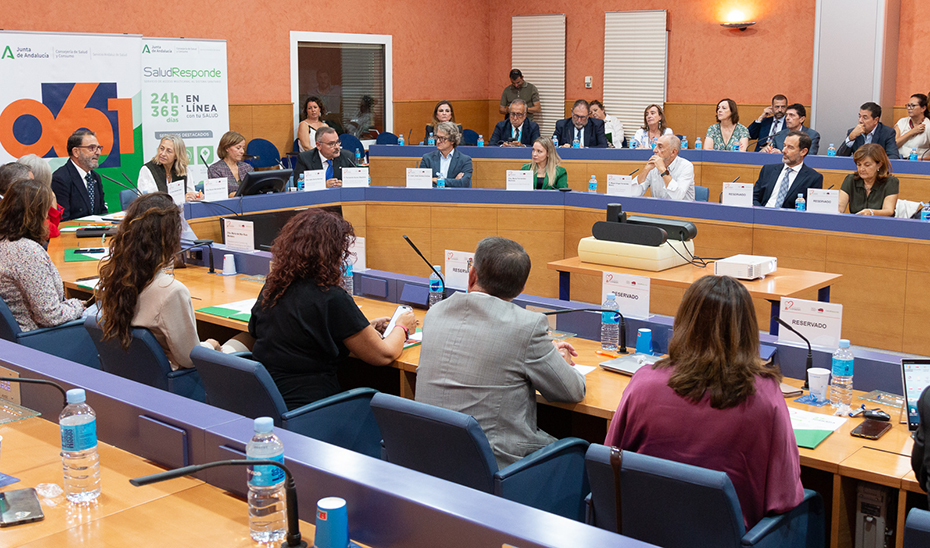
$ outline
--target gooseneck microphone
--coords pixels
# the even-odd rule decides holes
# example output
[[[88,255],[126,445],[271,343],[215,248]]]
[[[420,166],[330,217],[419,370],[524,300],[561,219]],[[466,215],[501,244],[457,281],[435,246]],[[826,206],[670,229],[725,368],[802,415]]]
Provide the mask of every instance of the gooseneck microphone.
[[[722,194],[723,192],[722,189],[718,197],[718,203],[722,203]],[[739,180],[741,176],[738,175],[734,180],[729,183],[734,183],[738,181]]]
[[[213,240],[207,239],[197,239],[192,242],[192,245],[183,248],[177,253],[180,254],[186,251],[205,246],[209,248],[208,252],[209,258],[209,273],[215,273],[213,253],[212,252],[212,248]]]
[[[402,236],[413,249],[430,268],[431,271],[437,274],[443,284],[443,290],[444,294],[446,286],[445,283],[444,278],[440,272],[436,271],[434,267],[425,257],[420,251],[406,235]]]
[[[103,174],[98,172],[95,172],[100,176],[117,185],[125,189],[133,191],[137,196],[141,196],[143,194],[137,188],[129,186]]]
[[[810,370],[813,365],[811,343],[806,337],[779,317],[776,317],[775,320],[784,327],[798,336],[807,344],[808,350],[806,365],[806,370]],[[809,385],[807,375],[805,375],[803,389],[809,389]]]
[[[222,466],[238,466],[273,465],[283,470],[285,474],[285,486],[287,523],[287,530],[286,541],[280,546],[291,548],[308,548],[308,544],[301,539],[301,534],[299,530],[298,505],[295,481],[291,473],[286,466],[279,462],[272,460],[264,460],[260,459],[252,460],[239,459],[235,460],[218,461],[197,465],[193,465],[128,480],[131,484],[138,487],[180,477],[186,475],[192,474],[205,469]]]
[[[624,316],[619,311],[599,308],[582,308],[580,309],[567,309],[543,312],[545,316],[557,315],[574,312],[592,311],[601,313],[610,312],[615,313],[620,317],[619,342],[618,352],[626,354],[628,351],[626,345],[626,325]]]
[[[62,393],[63,401],[63,407],[67,406],[67,400],[66,391],[61,386],[54,382],[42,379],[36,379],[13,377],[5,377],[0,377],[0,381],[36,384],[40,384],[49,385],[55,388]]]

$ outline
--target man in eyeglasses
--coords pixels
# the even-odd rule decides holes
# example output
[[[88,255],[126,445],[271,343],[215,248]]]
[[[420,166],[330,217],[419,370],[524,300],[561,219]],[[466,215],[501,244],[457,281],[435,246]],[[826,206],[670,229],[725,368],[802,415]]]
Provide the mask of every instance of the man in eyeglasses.
[[[557,121],[553,137],[558,139],[560,147],[572,147],[574,142],[578,141],[579,148],[608,148],[603,121],[590,116],[589,104],[586,100],[580,99],[574,103],[572,110],[572,117]]]
[[[67,144],[69,160],[53,173],[51,185],[59,205],[63,208],[62,222],[91,215],[100,215],[108,212],[100,176],[92,171],[99,166],[99,157],[103,150],[98,141],[94,132],[86,129],[76,130],[68,139]]]
[[[324,126],[316,131],[316,148],[303,152],[299,154],[294,173],[296,177],[308,170],[325,170],[326,188],[342,186],[342,168],[356,167],[353,158],[353,152],[341,149],[341,143],[335,129]]]
[[[489,142],[489,146],[531,146],[540,135],[539,124],[527,118],[527,104],[521,99],[516,99],[508,106],[509,114],[508,119],[497,123]]]

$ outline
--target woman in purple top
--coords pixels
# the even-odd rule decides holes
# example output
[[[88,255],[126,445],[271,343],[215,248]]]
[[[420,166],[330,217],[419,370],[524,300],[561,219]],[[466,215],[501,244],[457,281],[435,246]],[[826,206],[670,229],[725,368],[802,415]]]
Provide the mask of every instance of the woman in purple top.
[[[632,377],[612,421],[605,441],[606,445],[727,473],[737,493],[747,530],[767,515],[783,513],[797,506],[803,499],[798,450],[787,407],[780,390],[781,374],[777,368],[763,365],[759,357],[759,331],[752,300],[744,286],[731,277],[704,276],[686,291],[676,316],[668,356],[651,367],[643,367]]]
[[[221,159],[208,167],[208,178],[227,178],[228,183],[227,188],[230,197],[234,196],[238,189],[241,181],[249,172],[253,171],[253,167],[243,160],[246,150],[246,141],[242,135],[233,131],[229,131],[222,136],[217,149],[217,155]]]

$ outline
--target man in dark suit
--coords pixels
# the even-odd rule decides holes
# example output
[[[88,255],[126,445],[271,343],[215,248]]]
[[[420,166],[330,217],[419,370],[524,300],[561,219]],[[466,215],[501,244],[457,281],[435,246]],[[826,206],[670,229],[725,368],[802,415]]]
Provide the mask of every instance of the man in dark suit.
[[[860,107],[858,125],[848,131],[846,140],[837,151],[837,156],[850,156],[863,145],[869,143],[874,143],[882,146],[885,150],[889,159],[900,159],[898,148],[896,142],[894,129],[879,122],[882,112],[881,106],[873,102],[867,102]]]
[[[765,108],[762,114],[753,122],[748,127],[750,139],[758,139],[755,147],[755,151],[760,151],[771,142],[772,138],[781,131],[785,129],[786,123],[785,117],[788,104],[786,96],[779,94],[773,97],[771,106]]]
[[[771,148],[766,150],[768,152],[780,152],[783,147],[784,141],[790,131],[796,130],[805,132],[811,137],[812,143],[810,148],[809,155],[818,155],[819,147],[821,137],[819,133],[811,128],[803,125],[806,118],[806,108],[801,104],[797,103],[788,106],[785,116],[785,122],[786,128],[774,136],[771,141]]]
[[[509,118],[497,123],[489,142],[489,146],[531,146],[540,135],[539,125],[527,118],[527,104],[521,99],[515,99],[509,106]]]
[[[577,100],[573,105],[571,118],[557,121],[553,138],[557,138],[562,147],[571,147],[575,138],[579,139],[581,148],[608,148],[603,121],[589,117],[589,103],[584,100]]]
[[[753,189],[753,205],[776,208],[795,208],[795,202],[799,194],[805,195],[808,188],[823,188],[823,176],[803,163],[811,145],[811,139],[809,135],[800,131],[791,131],[785,139],[782,152],[783,158],[783,164],[772,164],[763,166]]]
[[[102,150],[94,133],[86,129],[76,130],[68,139],[67,144],[69,160],[52,174],[51,186],[59,206],[63,207],[62,222],[91,215],[100,215],[108,212],[100,176],[92,171],[97,168]]]
[[[445,187],[470,188],[473,169],[472,158],[456,149],[461,141],[461,136],[456,125],[450,122],[441,122],[436,129],[436,149],[423,156],[418,167],[425,169],[431,169],[433,176],[433,186],[436,187],[439,177],[443,178]]]
[[[342,187],[342,168],[356,167],[352,154],[341,149],[341,143],[335,130],[330,127],[322,126],[316,133],[316,148],[299,154],[295,169],[295,177],[299,177],[304,171],[326,169],[326,187]]]

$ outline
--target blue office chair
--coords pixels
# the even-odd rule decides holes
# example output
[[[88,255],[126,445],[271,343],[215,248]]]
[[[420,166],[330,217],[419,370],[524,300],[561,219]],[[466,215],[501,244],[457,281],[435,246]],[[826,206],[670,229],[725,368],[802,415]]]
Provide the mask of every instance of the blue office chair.
[[[631,452],[623,450],[621,470],[622,535],[667,548],[693,547],[696,539],[701,539],[700,545],[719,547],[785,547],[824,548],[824,516],[823,503],[818,493],[806,489],[804,499],[796,508],[784,514],[765,517],[747,533],[734,487],[725,473]],[[585,460],[592,491],[588,522],[600,528],[617,532],[617,510],[614,472],[610,460],[611,447],[591,443]]]
[[[398,141],[398,137],[394,134],[390,132],[384,132],[379,134],[376,138],[376,144],[381,145],[397,145]]]
[[[205,402],[205,393],[198,371],[194,369],[180,369],[173,372],[163,349],[150,331],[144,328],[132,328],[132,341],[128,350],[124,350],[117,340],[102,341],[103,331],[95,316],[89,316],[84,322],[84,327],[97,349],[102,370],[109,373],[201,402]]]
[[[353,154],[359,150],[364,157],[365,151],[364,147],[359,139],[350,133],[344,133],[339,136],[342,148]]]
[[[254,138],[247,144],[246,154],[255,156],[257,157],[249,162],[254,168],[277,167],[280,162],[280,155],[278,150],[274,144],[267,140],[259,138]]]
[[[925,548],[930,546],[930,511],[923,510],[918,508],[912,508],[909,512],[906,519],[903,543],[903,548]]]
[[[191,358],[202,378],[211,405],[251,418],[270,415],[278,427],[379,459],[381,451],[381,435],[368,402],[378,392],[370,388],[356,388],[303,406],[292,411],[288,411],[281,395],[270,375],[262,364],[251,359],[251,353],[246,353],[249,357],[226,354],[202,347],[195,347],[191,353]]]
[[[584,454],[589,442],[576,438],[568,438],[555,442],[500,470],[485,434],[475,419],[469,415],[379,392],[371,401],[371,407],[382,433],[386,461],[572,519],[582,521],[584,516],[584,498],[588,489],[584,468]]]
[[[469,145],[473,146],[477,145],[479,135],[476,131],[469,129],[464,129],[462,132],[462,145]]]
[[[83,327],[83,319],[77,319],[52,327],[35,329],[27,332],[23,332],[6,303],[0,298],[0,338],[18,344],[97,369],[101,369],[95,346]]]
[[[699,201],[708,202],[709,200],[709,188],[707,187],[695,185],[694,187],[695,191],[695,201]]]
[[[128,189],[120,190],[119,197],[122,211],[123,210],[124,212],[139,195],[139,193],[135,190]]]
[[[293,143],[292,152],[297,153],[301,152],[300,151],[299,146],[299,139],[295,139]]]

